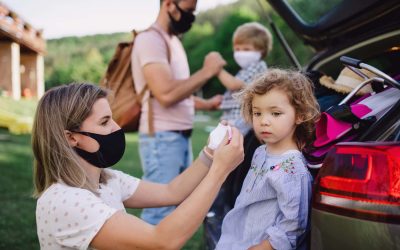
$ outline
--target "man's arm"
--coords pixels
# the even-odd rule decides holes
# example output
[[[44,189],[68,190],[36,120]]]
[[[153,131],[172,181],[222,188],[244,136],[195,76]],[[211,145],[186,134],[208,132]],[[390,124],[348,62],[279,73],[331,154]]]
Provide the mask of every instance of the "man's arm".
[[[149,63],[143,67],[144,77],[153,96],[159,101],[162,106],[167,107],[171,106],[188,97],[201,87],[211,78],[219,73],[219,72],[226,63],[222,58],[218,52],[211,52],[204,59],[203,67],[188,78],[184,80],[178,80],[174,79],[172,73],[168,64],[160,63]]]

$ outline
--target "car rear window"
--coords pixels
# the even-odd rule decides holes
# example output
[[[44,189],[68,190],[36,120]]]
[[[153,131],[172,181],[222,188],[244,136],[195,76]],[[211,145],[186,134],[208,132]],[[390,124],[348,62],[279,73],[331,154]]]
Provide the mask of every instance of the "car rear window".
[[[293,9],[303,20],[305,22],[309,24],[314,24],[323,16],[331,10],[341,2],[343,1],[341,0],[288,0],[287,2]]]
[[[400,141],[400,119],[399,119],[386,131],[376,140],[379,141],[387,141],[389,142],[394,141]]]

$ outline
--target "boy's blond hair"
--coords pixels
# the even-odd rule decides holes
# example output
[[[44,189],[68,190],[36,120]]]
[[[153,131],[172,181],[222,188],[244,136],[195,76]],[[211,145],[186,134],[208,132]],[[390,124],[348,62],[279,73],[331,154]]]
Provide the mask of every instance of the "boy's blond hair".
[[[257,49],[263,51],[262,56],[263,58],[267,56],[270,51],[271,51],[273,43],[272,36],[269,30],[258,22],[249,22],[251,23],[246,23],[239,26],[235,31],[233,35],[233,44],[246,44],[250,43]]]
[[[242,113],[247,123],[252,124],[253,116],[252,103],[255,95],[263,95],[275,88],[284,91],[288,96],[290,103],[294,107],[296,114],[296,118],[300,118],[301,122],[296,128],[294,133],[296,143],[299,149],[301,149],[313,142],[312,141],[316,122],[318,120],[320,115],[319,106],[313,92],[313,83],[308,78],[298,71],[286,70],[272,68],[267,71],[256,79],[253,83],[246,86],[237,96],[241,101]]]

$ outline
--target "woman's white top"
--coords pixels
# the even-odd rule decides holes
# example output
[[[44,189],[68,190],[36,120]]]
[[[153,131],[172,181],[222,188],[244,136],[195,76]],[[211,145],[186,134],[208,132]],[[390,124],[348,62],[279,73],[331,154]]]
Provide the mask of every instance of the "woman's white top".
[[[112,177],[108,180],[107,184],[100,184],[98,191],[99,197],[85,189],[69,186],[61,182],[56,183],[50,186],[40,197],[37,202],[36,213],[37,232],[41,249],[88,249],[91,242],[106,221],[117,211],[126,211],[122,202],[129,198],[137,189],[140,180],[117,170],[105,169]]]

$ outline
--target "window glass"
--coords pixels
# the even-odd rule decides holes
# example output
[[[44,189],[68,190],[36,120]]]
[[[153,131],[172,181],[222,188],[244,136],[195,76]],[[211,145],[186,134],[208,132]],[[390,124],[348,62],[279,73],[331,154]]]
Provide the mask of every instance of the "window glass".
[[[378,141],[400,141],[400,120],[398,120],[386,131],[376,140]]]
[[[303,20],[305,22],[309,24],[313,24],[315,23],[323,16],[331,10],[341,2],[343,1],[341,0],[287,0],[288,5],[290,5],[293,9]]]

